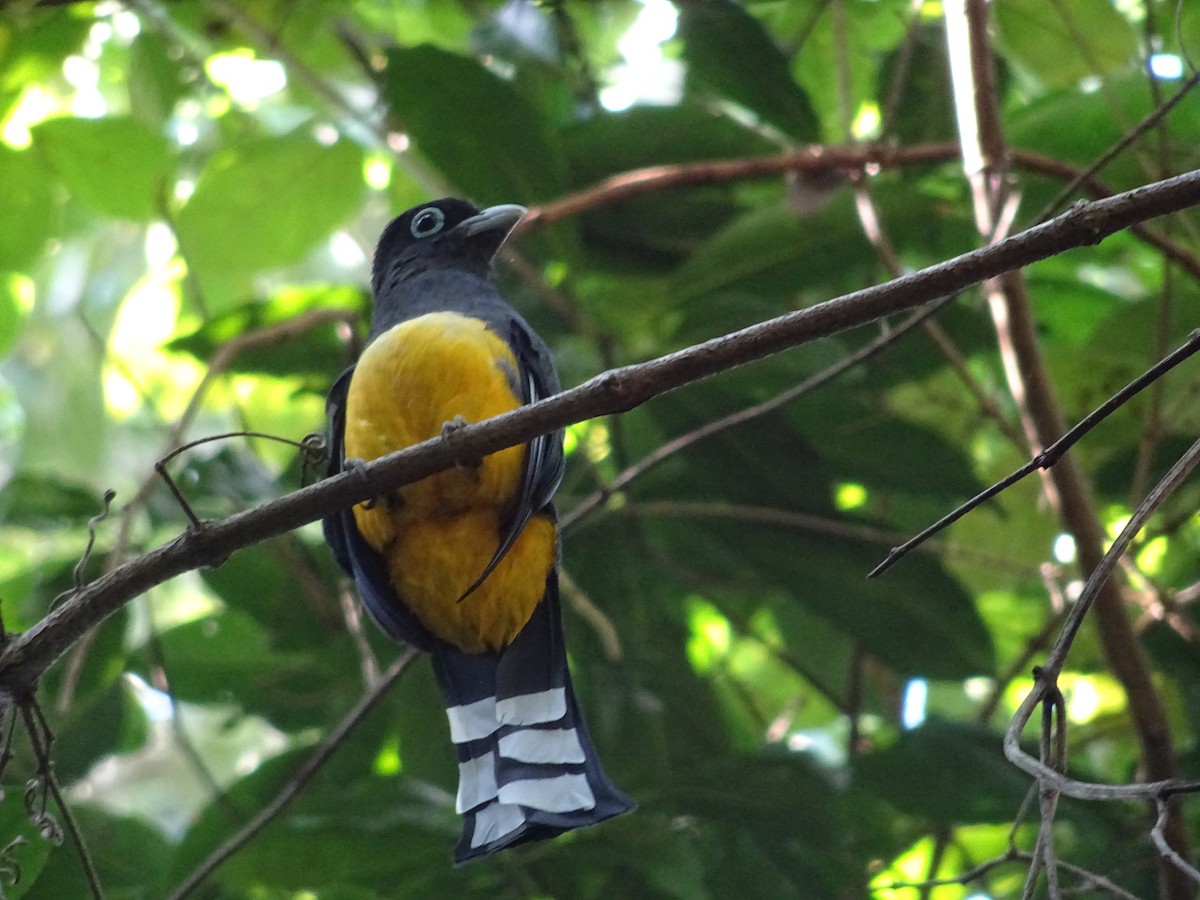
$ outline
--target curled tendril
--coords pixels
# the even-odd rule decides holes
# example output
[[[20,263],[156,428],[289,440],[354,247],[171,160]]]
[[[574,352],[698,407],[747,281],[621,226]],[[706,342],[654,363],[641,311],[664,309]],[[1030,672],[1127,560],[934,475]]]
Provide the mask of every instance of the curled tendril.
[[[90,557],[94,547],[97,526],[109,516],[111,505],[116,496],[116,491],[109,489],[104,492],[101,512],[89,519],[88,526],[88,541],[84,552],[73,572],[75,591],[82,590],[83,576],[83,571]]]
[[[116,491],[109,489],[104,492],[101,511],[88,520],[88,540],[84,550],[73,570],[73,588],[58,594],[51,603],[52,608],[64,599],[82,590],[84,570],[91,557],[95,543],[97,526],[109,517],[111,509],[111,505],[116,496]]]
[[[35,778],[28,781],[25,788],[23,798],[25,808],[31,822],[38,831],[42,838],[58,846],[63,843],[65,835],[62,827],[57,820],[46,808],[46,787],[44,781]],[[1,859],[4,851],[0,851]]]
[[[22,875],[21,865],[12,855],[19,848],[29,844],[23,836],[17,836],[0,850],[0,898],[3,897],[2,883],[6,883],[11,886],[16,886],[20,882]]]
[[[323,434],[314,432],[305,436],[299,444],[301,459],[304,466],[314,468],[326,463],[329,457],[329,443]]]
[[[61,846],[65,839],[64,830],[56,818],[48,812],[43,812],[34,818],[33,823],[38,830],[41,837],[55,846]]]
[[[23,800],[26,813],[32,818],[36,818],[44,809],[45,792],[42,782],[38,779],[30,779],[26,784],[23,794]]]

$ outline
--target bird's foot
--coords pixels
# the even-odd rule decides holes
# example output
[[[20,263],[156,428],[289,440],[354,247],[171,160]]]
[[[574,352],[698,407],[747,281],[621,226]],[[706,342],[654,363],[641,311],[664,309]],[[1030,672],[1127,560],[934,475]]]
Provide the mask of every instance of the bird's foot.
[[[452,419],[443,423],[441,432],[442,440],[453,447],[456,434],[471,423],[459,414]],[[459,470],[474,473],[478,471],[482,464],[482,460],[474,457],[465,458],[456,454],[454,465]]]
[[[360,504],[360,508],[367,510],[375,509],[382,500],[388,509],[396,509],[404,505],[403,497],[396,491],[368,499]],[[342,464],[343,471],[358,473],[359,477],[365,481],[366,477],[364,470],[366,464],[364,460],[357,458],[346,458]]]

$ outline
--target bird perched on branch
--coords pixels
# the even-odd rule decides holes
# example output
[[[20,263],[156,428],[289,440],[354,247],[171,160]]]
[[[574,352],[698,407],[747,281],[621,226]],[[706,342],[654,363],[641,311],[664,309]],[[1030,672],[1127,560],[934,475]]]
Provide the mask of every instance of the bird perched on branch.
[[[454,857],[458,864],[526,841],[545,839],[629,811],[634,805],[614,787],[597,760],[572,689],[561,622],[557,574],[558,536],[552,497],[564,474],[561,431],[447,470],[324,519],[325,536],[339,564],[355,580],[367,610],[388,636],[430,652],[459,760],[458,812],[464,816],[464,832]],[[546,397],[560,390],[557,375],[545,343],[496,291],[488,279],[493,257],[526,210],[513,204],[479,210],[463,200],[445,199],[408,210],[385,227],[375,253],[372,274],[374,313],[366,347],[356,365],[337,379],[327,400],[332,432],[331,474]]]

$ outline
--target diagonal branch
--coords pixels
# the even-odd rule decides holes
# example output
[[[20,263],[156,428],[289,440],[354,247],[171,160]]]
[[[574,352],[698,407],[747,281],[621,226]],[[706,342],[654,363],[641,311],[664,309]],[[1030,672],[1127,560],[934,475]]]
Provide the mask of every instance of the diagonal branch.
[[[359,724],[416,659],[419,654],[415,649],[410,649],[396,659],[376,684],[366,691],[355,705],[302,763],[274,798],[194,869],[170,895],[170,900],[180,900],[189,895],[226,860],[253,839],[297,797]]]
[[[192,530],[89,583],[24,634],[12,640],[0,654],[0,695],[31,689],[42,673],[90,628],[150,588],[186,571],[219,564],[233,552],[445,469],[464,458],[480,457],[586,419],[627,411],[663,393],[748,362],[921,305],[1003,273],[1075,247],[1094,244],[1132,224],[1200,204],[1200,170],[1089,204],[1080,204],[1055,219],[1010,238],[903,277],[764,322],[640,364],[610,370],[573,389],[484,422],[466,426],[449,437],[428,441],[260,506]]]

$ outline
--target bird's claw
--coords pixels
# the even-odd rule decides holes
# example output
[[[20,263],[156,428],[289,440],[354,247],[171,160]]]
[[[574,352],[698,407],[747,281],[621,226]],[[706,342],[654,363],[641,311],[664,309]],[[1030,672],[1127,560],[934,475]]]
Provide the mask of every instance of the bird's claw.
[[[403,498],[396,492],[380,497],[374,497],[362,502],[359,506],[365,510],[371,510],[376,508],[382,498],[389,510],[403,505]],[[364,470],[366,464],[364,460],[357,458],[345,458],[342,464],[342,471],[347,472],[355,472],[362,480],[366,481],[366,476]]]
[[[441,431],[442,440],[453,446],[454,435],[471,423],[461,415],[456,414],[454,418],[443,423]],[[482,466],[482,460],[475,458],[462,459],[456,456],[455,463],[457,469],[475,472]]]

